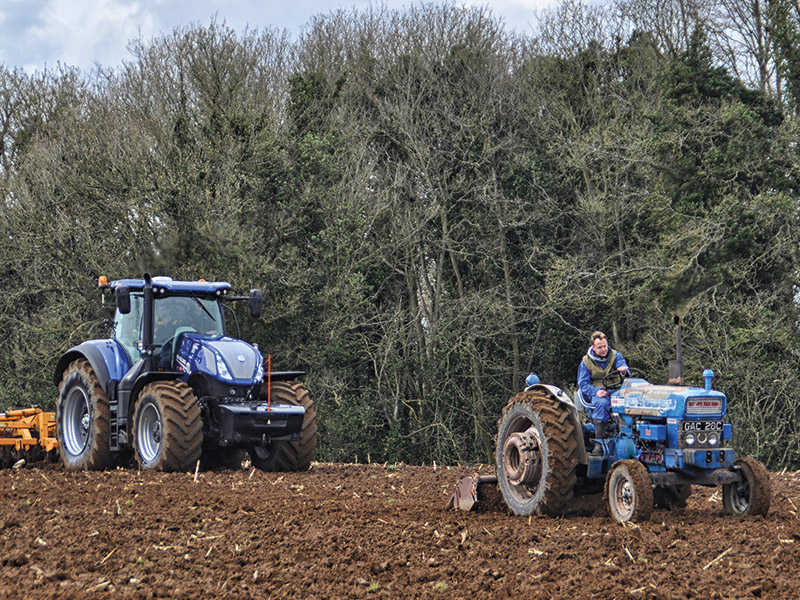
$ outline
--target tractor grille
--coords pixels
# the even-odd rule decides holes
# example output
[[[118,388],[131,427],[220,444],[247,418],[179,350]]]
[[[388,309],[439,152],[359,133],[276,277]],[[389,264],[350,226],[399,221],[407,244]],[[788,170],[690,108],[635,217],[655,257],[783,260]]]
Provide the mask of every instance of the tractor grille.
[[[250,379],[253,375],[255,368],[255,362],[251,356],[243,361],[239,360],[235,357],[229,361],[229,367],[234,378],[239,379]]]
[[[231,375],[236,379],[252,379],[256,368],[256,356],[252,349],[241,342],[235,341],[216,340],[208,343],[221,353],[224,357]]]
[[[686,402],[686,414],[691,415],[716,415],[722,413],[722,402],[720,398],[689,398]]]

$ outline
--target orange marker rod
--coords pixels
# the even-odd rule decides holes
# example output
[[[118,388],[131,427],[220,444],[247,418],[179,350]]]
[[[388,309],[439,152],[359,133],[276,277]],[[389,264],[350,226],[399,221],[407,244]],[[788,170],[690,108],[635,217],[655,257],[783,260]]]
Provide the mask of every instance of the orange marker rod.
[[[271,354],[268,354],[268,382],[267,389],[268,411],[272,410],[271,409]]]

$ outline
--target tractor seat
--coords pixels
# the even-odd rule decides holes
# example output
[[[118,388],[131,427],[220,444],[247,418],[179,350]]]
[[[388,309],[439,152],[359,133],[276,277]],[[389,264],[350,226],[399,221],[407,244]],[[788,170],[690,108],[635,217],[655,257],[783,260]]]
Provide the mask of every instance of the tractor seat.
[[[586,401],[579,387],[575,393],[575,405],[578,410],[584,412],[588,419],[591,419],[592,412],[594,408],[592,403]]]

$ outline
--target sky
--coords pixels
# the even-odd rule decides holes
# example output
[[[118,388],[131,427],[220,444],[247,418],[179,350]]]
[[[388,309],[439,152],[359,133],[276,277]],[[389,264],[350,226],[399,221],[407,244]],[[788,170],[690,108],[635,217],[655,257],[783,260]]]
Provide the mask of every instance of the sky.
[[[114,68],[130,57],[127,48],[129,40],[140,38],[146,41],[171,31],[177,26],[193,24],[207,25],[214,18],[237,30],[258,30],[268,26],[286,29],[293,36],[298,34],[313,15],[328,13],[337,9],[363,9],[380,4],[392,9],[404,7],[412,3],[407,0],[385,0],[381,3],[369,0],[230,0],[224,2],[207,0],[0,0],[0,64],[10,69],[20,68],[30,73],[55,66],[60,63],[90,70],[97,64]],[[556,4],[558,0],[461,0],[455,5],[486,6],[512,30],[522,33],[529,32],[535,10]]]

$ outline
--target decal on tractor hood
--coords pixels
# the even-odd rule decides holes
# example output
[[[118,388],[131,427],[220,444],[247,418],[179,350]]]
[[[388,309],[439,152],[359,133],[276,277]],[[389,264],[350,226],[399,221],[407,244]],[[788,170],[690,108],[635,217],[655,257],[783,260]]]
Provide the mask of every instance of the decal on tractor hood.
[[[686,389],[678,386],[635,386],[612,395],[611,403],[612,407],[621,407],[629,409],[639,409],[656,410],[660,412],[675,410],[677,406],[677,400],[682,392]]]
[[[176,361],[179,366],[181,371],[188,373],[192,372],[191,371],[191,366],[189,362],[181,355],[176,355]]]

